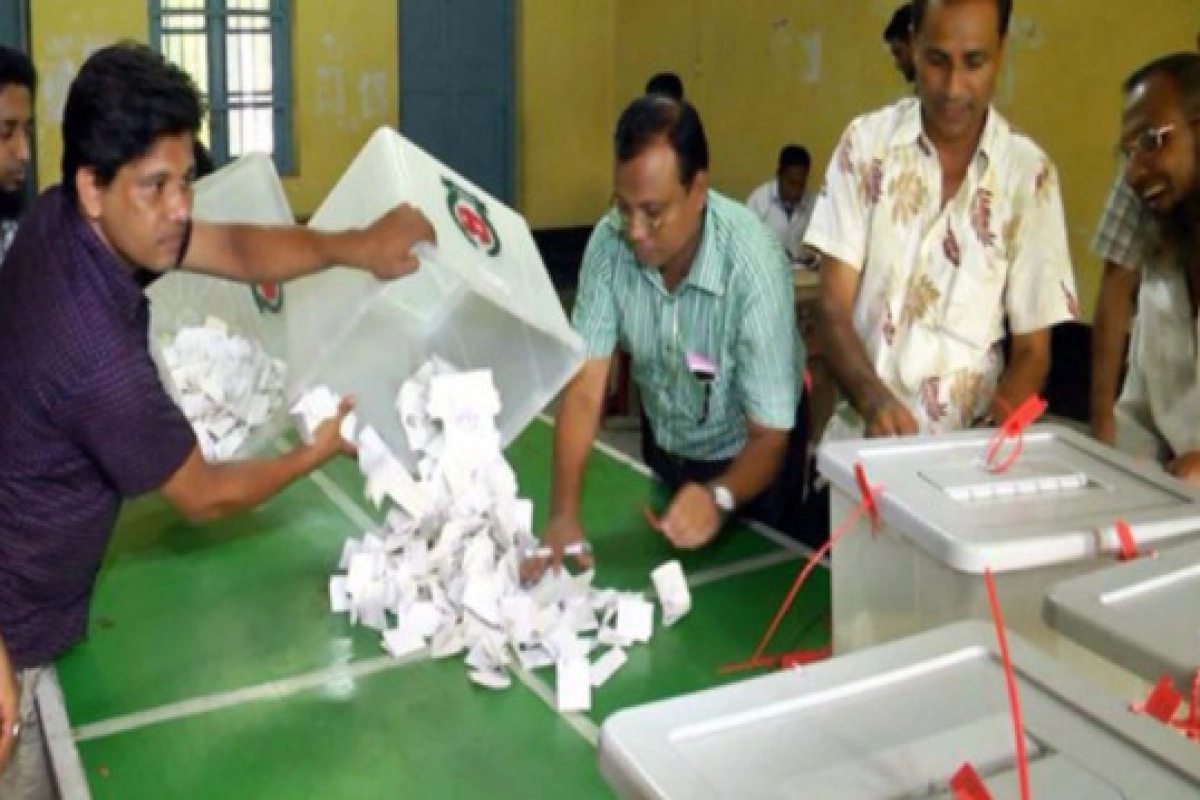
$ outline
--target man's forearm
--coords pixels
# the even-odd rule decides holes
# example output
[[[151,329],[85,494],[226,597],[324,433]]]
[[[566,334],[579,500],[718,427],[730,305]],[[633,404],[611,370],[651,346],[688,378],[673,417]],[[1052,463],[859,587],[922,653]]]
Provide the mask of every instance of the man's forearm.
[[[1133,296],[1137,286],[1137,273],[1115,264],[1106,264],[1097,304],[1092,333],[1092,370],[1090,400],[1090,409],[1093,422],[1107,423],[1112,420],[1133,305]]]
[[[361,263],[361,234],[358,230],[329,233],[316,232],[305,227],[276,228],[238,225],[231,230],[232,243],[238,262],[246,266],[246,280],[253,282],[282,282],[312,274],[336,264]]]
[[[825,347],[828,354],[826,361],[831,367],[838,385],[862,417],[867,418],[878,404],[893,397],[892,393],[879,378],[870,362],[862,342],[848,321],[828,319],[824,325]]]
[[[785,430],[759,428],[751,431],[745,445],[718,481],[731,491],[739,505],[752,501],[769,487],[781,470],[788,451],[788,440],[790,432]]]
[[[556,421],[554,440],[550,517],[565,516],[577,519],[579,514],[583,477],[588,456],[596,436],[602,403],[590,397],[573,395],[569,391],[563,398]]]
[[[192,506],[182,509],[192,522],[207,522],[254,509],[296,480],[318,468],[327,459],[310,446],[299,446],[277,457],[210,465],[210,487]]]
[[[989,413],[993,420],[998,423],[1003,421],[1019,404],[1042,390],[1049,368],[1049,358],[1048,351],[1037,347],[1023,348],[1014,347],[1010,362],[1000,382],[992,402]]]

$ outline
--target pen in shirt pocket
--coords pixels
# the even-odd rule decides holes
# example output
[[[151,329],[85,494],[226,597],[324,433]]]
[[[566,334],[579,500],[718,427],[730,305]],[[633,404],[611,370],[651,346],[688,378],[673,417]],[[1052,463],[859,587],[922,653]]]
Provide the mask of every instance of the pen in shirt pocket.
[[[712,385],[717,373],[717,364],[702,354],[687,352],[686,361],[689,372],[703,385],[703,393],[702,408],[698,423],[702,425],[706,423],[709,415],[712,389]]]

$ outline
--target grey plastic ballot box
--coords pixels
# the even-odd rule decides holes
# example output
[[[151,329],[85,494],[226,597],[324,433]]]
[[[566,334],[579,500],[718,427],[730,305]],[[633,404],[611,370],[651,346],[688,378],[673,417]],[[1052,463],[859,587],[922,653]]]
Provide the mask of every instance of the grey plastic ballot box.
[[[970,763],[996,798],[1017,797],[1018,780],[1015,740],[999,648],[992,625],[973,621],[953,625],[797,670],[784,671],[615,713],[602,726],[598,758],[601,772],[621,797],[708,800],[719,798],[801,798],[808,800],[951,798],[948,782],[963,763]],[[1033,798],[1194,800],[1200,796],[1200,748],[1152,719],[1129,712],[1123,703],[1083,683],[1012,633],[1008,640],[1020,701]]]
[[[823,445],[819,452],[819,467],[831,482],[831,521],[835,527],[861,501],[853,467],[860,462],[870,483],[884,487],[880,499],[881,529],[875,537],[865,516],[832,549],[833,652],[841,654],[963,619],[991,619],[983,571],[991,567],[1006,625],[1053,654],[1059,646],[1059,636],[1044,624],[1040,608],[1048,587],[1062,579],[1113,564],[1120,545],[1114,529],[1118,518],[1126,520],[1140,544],[1158,547],[1200,537],[1200,493],[1153,467],[1147,467],[1064,426],[1038,425],[1025,432],[1019,458],[1008,471],[993,474],[983,464],[993,430],[970,430],[940,436],[848,441]],[[1114,689],[1127,680],[1102,660],[1086,656],[1087,674]]]
[[[1179,689],[1188,690],[1200,665],[1200,542],[1182,545],[1057,584],[1050,589],[1045,602],[1046,623],[1066,637],[1153,684],[1165,673],[1171,676]]]

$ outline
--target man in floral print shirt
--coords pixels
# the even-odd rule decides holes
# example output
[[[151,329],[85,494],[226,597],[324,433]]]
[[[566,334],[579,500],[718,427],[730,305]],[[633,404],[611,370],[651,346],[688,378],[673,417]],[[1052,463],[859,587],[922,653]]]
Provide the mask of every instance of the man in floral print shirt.
[[[991,104],[1012,8],[1011,0],[919,0],[912,5],[917,95],[852,121],[839,144],[805,241],[822,255],[822,328],[832,365],[845,397],[826,431],[829,438],[937,433],[997,419],[1041,388],[1049,366],[1050,326],[1076,316],[1075,290],[1056,171],[1044,153],[1028,138],[1015,133]],[[1011,362],[1005,366],[1001,348],[1006,326],[1012,334]]]

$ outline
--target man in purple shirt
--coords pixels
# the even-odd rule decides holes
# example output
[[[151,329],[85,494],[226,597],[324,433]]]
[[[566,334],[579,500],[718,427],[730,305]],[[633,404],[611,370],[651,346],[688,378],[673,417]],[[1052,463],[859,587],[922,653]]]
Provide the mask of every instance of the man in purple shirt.
[[[338,264],[356,265],[382,278],[403,277],[418,265],[411,247],[434,236],[427,220],[413,207],[398,206],[367,229],[326,235],[306,229],[204,224],[190,221],[194,137],[201,123],[201,101],[191,78],[145,46],[126,43],[99,50],[86,61],[69,89],[62,125],[62,184],[43,193],[23,219],[0,277],[0,629],[12,666],[0,662],[0,759],[16,743],[6,767],[0,767],[0,798],[41,798],[51,792],[44,747],[32,698],[39,672],[85,634],[90,594],[122,500],[158,490],[190,521],[210,520],[253,508],[344,450],[338,427],[350,404],[318,431],[314,442],[275,458],[209,465],[198,450],[191,427],[162,387],[148,348],[148,305],[134,276],[137,269],[161,272],[181,267],[245,282],[281,281]]]

